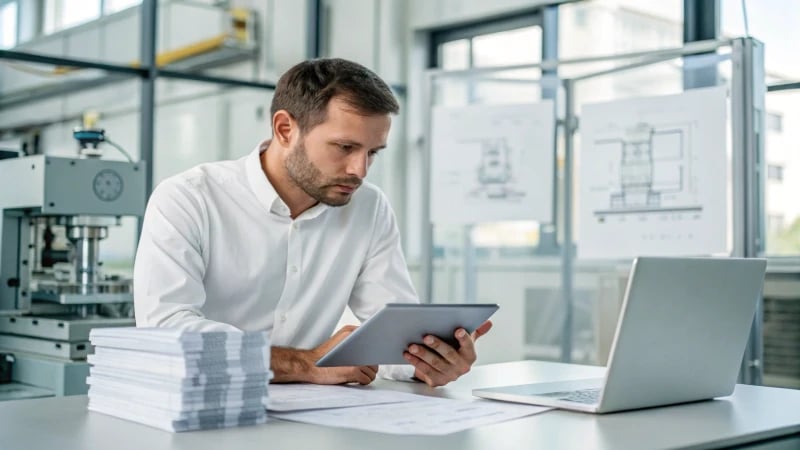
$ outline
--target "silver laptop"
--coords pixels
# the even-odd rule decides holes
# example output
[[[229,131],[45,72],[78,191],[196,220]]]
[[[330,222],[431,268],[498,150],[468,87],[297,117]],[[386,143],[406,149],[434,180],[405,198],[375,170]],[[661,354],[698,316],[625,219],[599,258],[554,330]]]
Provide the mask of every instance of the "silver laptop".
[[[491,399],[550,406],[586,412],[603,413],[704,400],[729,395],[733,392],[758,300],[761,295],[767,260],[732,258],[668,258],[640,257],[633,262],[605,378],[478,389],[472,391],[475,396]]]

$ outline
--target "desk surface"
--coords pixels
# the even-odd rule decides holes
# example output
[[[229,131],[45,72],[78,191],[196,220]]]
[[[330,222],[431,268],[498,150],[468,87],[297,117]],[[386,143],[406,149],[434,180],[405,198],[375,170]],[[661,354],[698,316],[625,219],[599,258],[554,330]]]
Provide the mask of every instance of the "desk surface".
[[[0,447],[6,450],[30,449],[89,450],[98,449],[197,450],[281,448],[327,449],[378,448],[382,450],[425,448],[450,449],[536,448],[557,449],[563,448],[604,449],[719,448],[800,433],[800,391],[739,385],[733,396],[718,400],[661,408],[596,416],[590,414],[556,411],[443,436],[400,436],[287,422],[277,420],[258,426],[174,434],[86,410],[87,398],[83,396],[0,402]],[[446,388],[432,389],[419,383],[376,381],[375,387],[453,398],[471,398],[471,388],[602,376],[604,368],[530,361],[478,366],[469,374]]]

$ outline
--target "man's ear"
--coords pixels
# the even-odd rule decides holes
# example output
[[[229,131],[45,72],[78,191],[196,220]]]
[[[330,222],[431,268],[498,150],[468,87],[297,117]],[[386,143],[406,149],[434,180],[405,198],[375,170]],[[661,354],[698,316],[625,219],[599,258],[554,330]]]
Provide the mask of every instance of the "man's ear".
[[[279,110],[272,116],[273,139],[278,141],[280,145],[288,147],[292,139],[294,133],[298,132],[298,127],[297,123],[288,111],[284,110]]]

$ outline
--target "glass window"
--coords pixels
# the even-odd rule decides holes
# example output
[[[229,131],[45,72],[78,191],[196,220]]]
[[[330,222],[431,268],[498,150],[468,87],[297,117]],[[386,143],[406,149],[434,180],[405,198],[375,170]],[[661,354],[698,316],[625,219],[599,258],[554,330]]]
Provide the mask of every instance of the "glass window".
[[[541,61],[542,35],[541,28],[537,26],[526,26],[509,30],[475,35],[471,37],[443,42],[439,44],[437,67],[447,70],[457,70],[475,67],[506,66],[535,63]]]
[[[437,66],[446,70],[460,70],[476,67],[489,67],[508,66],[535,63],[541,61],[542,41],[542,31],[540,26],[532,25],[512,29],[475,35],[471,37],[448,41],[439,44]],[[478,103],[512,103],[540,98],[539,88],[532,80],[538,79],[538,70],[524,70],[496,72],[491,79],[480,79],[465,81],[449,80],[438,87],[438,103],[446,105]],[[539,243],[539,223],[530,221],[521,222],[481,224],[473,228],[470,234],[477,247],[534,246]]]
[[[461,70],[469,68],[471,64],[471,41],[468,39],[460,39],[443,43],[440,47],[440,67],[446,70]]]
[[[768,131],[781,132],[783,131],[783,117],[781,113],[766,112],[766,127]]]
[[[101,0],[46,0],[44,14],[44,33],[47,34],[78,25],[101,17]]]
[[[783,181],[783,166],[779,165],[772,164],[768,164],[768,179],[778,181]]]
[[[541,47],[542,37],[541,28],[536,25],[522,28],[477,36],[473,38],[473,66],[477,67],[515,65],[535,63],[541,60]]]
[[[0,6],[0,48],[10,48],[16,46],[17,42],[17,2],[11,2]]]
[[[765,138],[765,155],[767,170],[764,196],[767,222],[766,251],[769,256],[795,256],[800,254],[800,207],[794,197],[800,190],[800,134],[795,130],[800,123],[800,90],[770,92],[766,93]],[[800,32],[797,26],[800,15],[800,2],[787,2],[780,0],[745,1],[746,12],[742,0],[721,0],[721,30],[724,37],[734,37],[749,34],[764,43],[766,77],[769,83],[800,80],[800,61],[796,56]]]
[[[800,189],[800,90],[789,90],[766,93],[766,107],[769,112],[766,116],[765,156],[767,168],[764,197],[767,219],[767,223],[766,254],[772,256],[800,256],[800,202],[796,202],[796,196]],[[775,126],[776,117],[780,117],[779,126]],[[781,217],[780,221],[769,220],[773,217]],[[787,42],[787,46],[793,45]]]
[[[767,220],[767,228],[770,233],[778,233],[782,231],[785,226],[784,221],[784,217],[779,214],[771,214],[773,215],[768,215]]]
[[[678,47],[682,46],[682,0],[589,0],[566,4],[559,6],[559,56],[563,59],[614,54],[654,49]]]
[[[100,17],[101,13],[99,0],[62,0],[61,23],[61,28],[66,28],[78,25]]]
[[[117,12],[140,4],[142,0],[105,0],[104,5],[104,14],[109,14]]]
[[[745,2],[747,17],[747,31],[745,27],[745,20],[742,7],[742,0],[721,0],[721,29],[723,36],[729,37],[744,36],[748,30],[750,35],[765,43],[765,63],[768,77],[773,79],[792,80],[800,79],[800,61],[797,57],[797,44],[800,40],[800,29],[797,25],[800,21],[800,1],[768,0],[749,1]]]

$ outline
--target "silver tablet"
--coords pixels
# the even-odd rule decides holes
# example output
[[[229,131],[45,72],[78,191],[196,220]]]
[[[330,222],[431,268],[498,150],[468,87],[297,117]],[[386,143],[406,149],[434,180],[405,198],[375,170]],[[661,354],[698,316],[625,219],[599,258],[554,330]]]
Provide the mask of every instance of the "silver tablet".
[[[409,364],[404,358],[403,353],[411,343],[421,343],[424,336],[431,334],[439,337],[457,348],[457,342],[454,336],[454,331],[461,327],[471,332],[485,321],[500,307],[496,304],[424,304],[390,303],[367,320],[315,364],[320,367],[375,365],[388,364]]]

